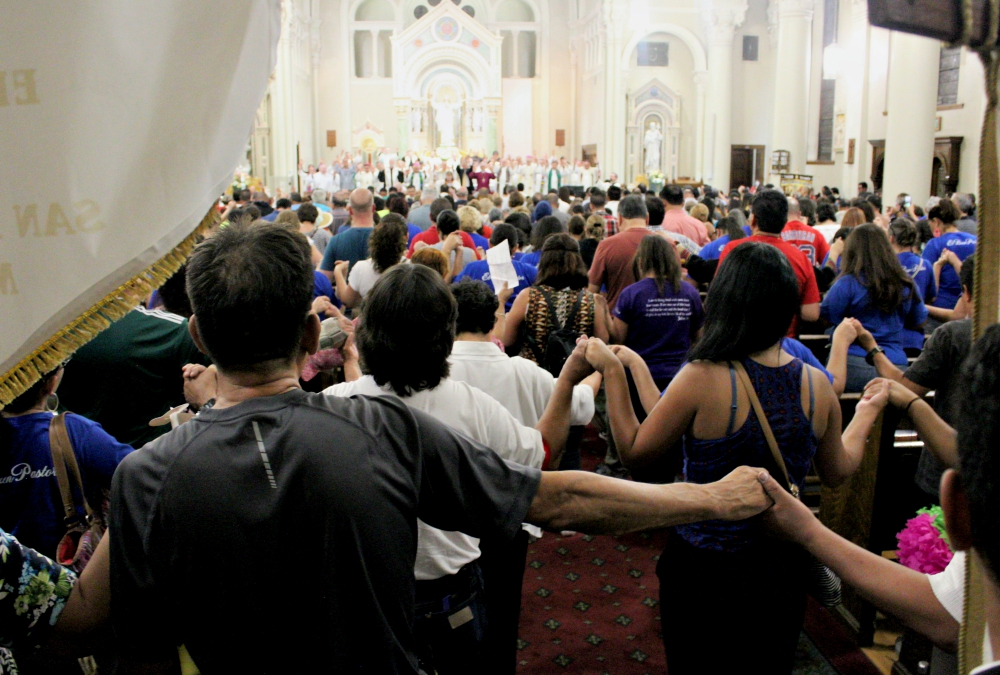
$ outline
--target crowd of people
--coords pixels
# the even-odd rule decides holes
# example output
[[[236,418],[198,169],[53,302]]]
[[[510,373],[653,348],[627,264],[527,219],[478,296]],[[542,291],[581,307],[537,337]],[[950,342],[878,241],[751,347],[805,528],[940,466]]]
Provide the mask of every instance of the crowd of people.
[[[339,672],[513,673],[527,545],[545,529],[602,534],[671,528],[658,568],[664,645],[671,674],[736,671],[753,662],[774,673],[790,673],[816,559],[884,611],[952,650],[961,616],[962,554],[939,576],[925,576],[867,552],[823,527],[797,496],[813,468],[824,485],[840,485],[859,469],[872,424],[888,404],[904,410],[926,444],[914,482],[930,504],[942,504],[955,550],[973,550],[987,568],[991,607],[1000,607],[995,451],[1000,438],[1000,326],[971,340],[975,200],[962,193],[918,208],[903,194],[888,208],[864,184],[852,200],[831,189],[791,196],[769,186],[723,194],[709,187],[668,185],[657,193],[604,180],[586,162],[502,160],[498,157],[456,163],[389,156],[373,168],[349,158],[304,173],[302,191],[277,199],[240,190],[220,203],[220,224],[162,288],[4,408],[0,428],[0,646],[0,672],[50,667],[86,654],[124,674],[178,672],[183,661],[205,672],[306,672],[323,662]],[[597,425],[609,447],[597,471],[581,471],[580,439],[589,424]],[[96,522],[107,528],[92,554],[82,546]],[[851,422],[843,424],[840,396],[858,394]],[[993,654],[1000,654],[1000,626],[991,626]],[[820,350],[798,340],[827,333]]]

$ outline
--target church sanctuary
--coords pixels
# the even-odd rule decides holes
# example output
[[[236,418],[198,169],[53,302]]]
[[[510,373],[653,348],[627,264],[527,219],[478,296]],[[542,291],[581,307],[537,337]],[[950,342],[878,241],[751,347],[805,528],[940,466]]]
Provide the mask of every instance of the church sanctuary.
[[[0,675],[734,675],[1000,675],[1000,0],[86,0],[0,1]]]

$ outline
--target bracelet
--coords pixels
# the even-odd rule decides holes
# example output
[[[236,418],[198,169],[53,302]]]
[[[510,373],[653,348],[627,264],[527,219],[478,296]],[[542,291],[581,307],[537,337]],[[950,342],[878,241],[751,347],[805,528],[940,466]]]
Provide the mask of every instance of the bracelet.
[[[911,400],[903,410],[903,414],[908,414],[908,412],[911,406],[916,402],[922,400],[920,397],[915,397],[915,398]]]

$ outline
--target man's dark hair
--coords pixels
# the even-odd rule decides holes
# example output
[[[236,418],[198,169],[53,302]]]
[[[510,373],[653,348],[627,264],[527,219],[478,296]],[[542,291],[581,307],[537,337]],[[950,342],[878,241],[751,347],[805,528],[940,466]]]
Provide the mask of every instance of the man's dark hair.
[[[293,203],[302,203],[303,200],[301,194],[298,192],[291,192],[290,195],[290,201]]]
[[[606,194],[602,191],[594,189],[596,190],[591,193],[590,201],[591,211],[604,211],[607,200]]]
[[[621,220],[645,219],[649,216],[645,198],[640,194],[630,194],[622,199],[618,207],[618,215]]]
[[[664,201],[652,194],[647,194],[645,198],[647,211],[649,215],[649,226],[658,226],[662,225],[665,215],[665,207],[663,202]]]
[[[971,256],[963,262],[960,274],[960,282],[964,290],[968,291],[970,297],[974,297],[975,261],[975,256]]]
[[[240,191],[239,196],[239,201],[244,202],[248,202],[252,199],[252,194],[250,190],[246,189]]]
[[[517,185],[517,191],[519,192],[523,192],[525,188],[524,184],[519,182]]]
[[[667,185],[662,188],[659,196],[668,204],[672,206],[682,205],[684,202],[684,197],[683,188],[678,185],[670,184],[672,185]]]
[[[619,186],[615,185],[611,185],[607,191],[607,196],[609,201],[619,201],[622,197],[622,190]]]
[[[253,204],[249,204],[243,208],[243,214],[251,221],[253,221],[261,218],[261,213],[260,208]]]
[[[877,213],[881,213],[883,205],[881,197],[875,194],[870,194],[865,197],[866,201],[870,203]]]
[[[438,232],[442,240],[448,235],[458,230],[460,226],[460,220],[458,214],[454,211],[450,209],[446,209],[438,214],[436,222]]]
[[[775,345],[787,332],[792,321],[799,311],[798,281],[785,255],[775,247],[764,243],[746,242],[735,247],[719,267],[705,303],[704,336],[692,347],[687,356],[688,361],[703,360],[718,362],[740,360]]]
[[[484,335],[489,333],[494,327],[496,314],[499,304],[496,294],[483,281],[466,279],[459,283],[451,285],[451,291],[457,304],[458,314],[456,329],[456,334],[469,333]]]
[[[309,241],[303,234],[283,226],[237,223],[223,229],[197,246],[189,259],[187,267],[187,290],[201,339],[208,354],[220,369],[230,371],[264,371],[275,360],[287,361],[297,354],[313,298],[314,274]]]
[[[499,245],[505,240],[508,242],[509,250],[513,251],[515,247],[519,245],[518,229],[513,225],[505,223],[494,226],[492,234],[489,241],[492,248]]]
[[[862,191],[867,191],[868,187],[868,183],[865,181],[860,181],[858,185],[861,187]]]
[[[567,231],[568,233],[577,237],[581,237],[584,235],[586,228],[586,220],[580,215],[573,215],[567,223]]]
[[[567,186],[563,186],[558,189],[558,195],[561,200],[567,203],[571,202],[573,198],[572,190]]]
[[[756,195],[752,204],[752,211],[755,221],[756,227],[763,232],[775,234],[781,233],[787,221],[788,213],[788,200],[782,192],[777,190],[763,190]]]
[[[429,215],[431,221],[436,223],[440,213],[446,210],[454,210],[452,202],[450,199],[442,197],[434,200],[430,206]]]
[[[362,308],[362,316],[356,331],[356,337],[362,372],[371,375],[379,386],[389,384],[397,395],[404,396],[436,387],[449,373],[448,359],[454,340],[457,317],[457,306],[451,291],[437,272],[423,265],[395,265],[380,278],[366,296]]]
[[[1000,478],[1000,455],[995,451],[1000,445],[1000,325],[993,324],[974,345],[963,366],[964,386],[957,423],[959,459],[961,482],[968,504],[973,545],[981,557],[994,582],[1000,577],[1000,490],[997,483]]]
[[[292,202],[286,198],[279,198],[275,203],[276,209],[288,209],[292,206]]]
[[[531,244],[534,250],[541,251],[547,238],[555,234],[566,232],[566,228],[558,218],[554,216],[546,216],[536,221],[531,238]]]
[[[826,202],[822,202],[817,205],[816,214],[816,218],[819,223],[836,220],[836,210],[833,204]]]
[[[585,211],[582,204],[578,203],[576,204],[572,204],[569,209],[569,213],[573,215],[584,215]]]
[[[316,223],[318,219],[318,210],[316,206],[311,203],[305,203],[307,204],[302,204],[296,212],[300,222]]]
[[[163,302],[164,309],[168,312],[188,318],[192,315],[192,310],[186,287],[186,265],[182,265],[171,277],[164,282],[158,290],[159,295]]]

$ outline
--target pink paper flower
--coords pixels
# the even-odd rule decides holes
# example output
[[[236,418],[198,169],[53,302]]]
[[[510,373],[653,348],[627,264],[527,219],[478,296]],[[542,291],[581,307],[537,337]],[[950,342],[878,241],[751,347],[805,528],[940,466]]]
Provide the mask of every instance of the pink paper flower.
[[[953,556],[950,546],[941,536],[939,530],[935,527],[933,515],[927,513],[923,513],[907,521],[906,527],[896,535],[899,543],[898,558],[902,564],[916,571],[927,574],[935,574],[943,571]]]

